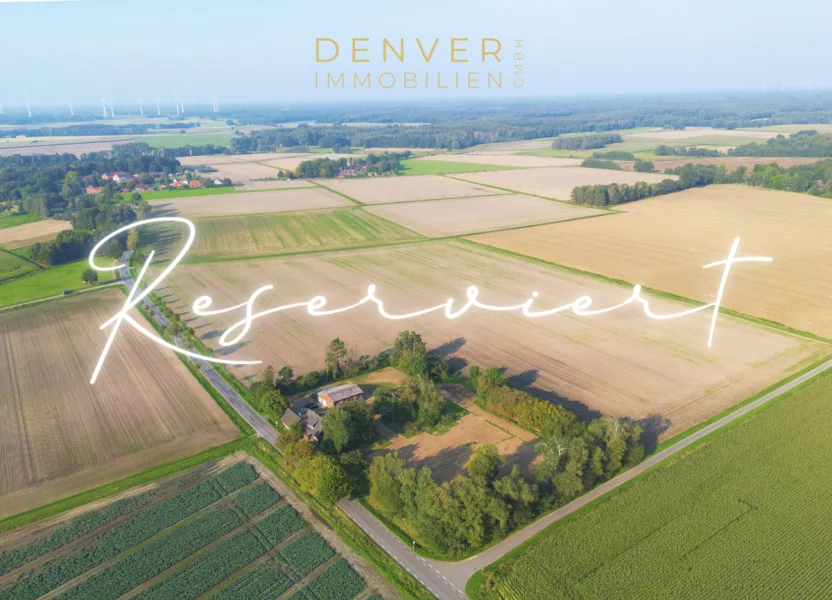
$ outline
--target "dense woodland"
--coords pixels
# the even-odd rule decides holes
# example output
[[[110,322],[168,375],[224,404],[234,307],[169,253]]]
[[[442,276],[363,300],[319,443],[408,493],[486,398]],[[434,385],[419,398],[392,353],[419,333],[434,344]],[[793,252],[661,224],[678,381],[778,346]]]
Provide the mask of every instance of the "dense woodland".
[[[588,150],[602,148],[608,145],[622,142],[621,136],[617,134],[588,134],[590,135],[560,137],[556,138],[551,145],[552,149],[571,150]]]
[[[815,130],[805,130],[795,133],[787,138],[782,135],[767,140],[765,144],[754,142],[736,147],[728,151],[728,155],[735,156],[766,157],[832,157],[832,134],[821,135]]]

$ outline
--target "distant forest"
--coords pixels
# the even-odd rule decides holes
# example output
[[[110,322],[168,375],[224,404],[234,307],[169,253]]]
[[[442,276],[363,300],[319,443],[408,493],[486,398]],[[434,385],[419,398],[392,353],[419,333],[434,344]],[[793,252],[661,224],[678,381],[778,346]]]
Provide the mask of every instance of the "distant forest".
[[[556,138],[552,143],[552,149],[575,150],[588,150],[602,148],[608,145],[621,142],[622,140],[621,136],[617,134],[590,134],[588,135],[562,137]]]
[[[782,135],[767,140],[765,144],[761,144],[754,142],[737,147],[728,151],[728,155],[735,156],[762,157],[832,157],[832,134],[821,135],[815,130],[805,130],[796,133],[787,138]]]

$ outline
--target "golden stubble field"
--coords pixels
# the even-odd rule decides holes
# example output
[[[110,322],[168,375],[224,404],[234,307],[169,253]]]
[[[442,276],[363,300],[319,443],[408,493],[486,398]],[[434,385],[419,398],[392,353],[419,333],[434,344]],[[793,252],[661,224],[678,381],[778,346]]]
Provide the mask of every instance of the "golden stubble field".
[[[474,183],[470,183],[438,175],[423,175],[402,177],[374,177],[347,179],[327,180],[324,184],[332,189],[364,203],[374,204],[434,199],[441,199],[499,194],[504,192]]]
[[[44,220],[28,223],[0,230],[0,246],[12,249],[38,242],[44,242],[55,238],[59,232],[66,230],[71,229],[73,225],[68,221],[49,219]]]
[[[472,311],[450,322],[441,313],[396,321],[382,319],[371,304],[335,316],[313,317],[300,309],[270,315],[254,322],[248,336],[234,347],[219,348],[219,333],[244,313],[193,320],[197,332],[221,356],[263,361],[263,365],[232,369],[240,378],[255,376],[267,365],[292,365],[298,374],[323,367],[325,345],[337,336],[361,353],[374,354],[389,347],[398,332],[406,328],[422,333],[431,347],[471,364],[505,367],[513,383],[590,416],[601,413],[643,419],[657,415],[668,420],[664,434],[676,432],[742,400],[800,368],[828,350],[825,344],[787,335],[737,319],[722,317],[713,349],[706,348],[710,314],[701,313],[672,321],[650,321],[635,307],[589,318],[565,314],[532,320],[515,313]],[[519,304],[538,290],[540,308],[563,305],[584,294],[594,297],[597,306],[614,306],[629,296],[630,289],[530,261],[512,258],[463,242],[444,241],[306,257],[181,266],[161,292],[181,299],[171,306],[192,318],[187,309],[199,295],[213,296],[217,308],[240,304],[256,289],[270,283],[276,287],[257,298],[257,311],[326,295],[332,308],[349,305],[363,297],[369,284],[377,284],[377,293],[391,313],[405,313],[444,303],[451,296],[462,302],[467,285],[479,285],[483,302],[498,305]],[[661,313],[679,312],[688,306],[656,298],[653,309]]]
[[[726,257],[735,237],[740,237],[739,256],[772,256],[774,263],[736,265],[732,271],[724,300],[725,306],[745,314],[766,319],[826,337],[832,337],[832,261],[832,205],[829,200],[808,195],[739,186],[714,185],[619,206],[625,213],[592,220],[526,229],[521,232],[494,233],[475,237],[475,241],[560,264],[661,290],[705,302],[713,301],[721,275],[720,269],[702,270],[703,265]]]
[[[237,438],[238,430],[177,358],[123,324],[97,383],[92,387],[88,381],[108,335],[97,327],[120,308],[125,297],[116,290],[106,290],[0,314],[0,517],[5,517],[202,450]]]
[[[595,215],[606,215],[605,211],[518,194],[497,195],[434,201],[395,203],[367,207],[368,211],[427,236],[436,237],[448,236],[574,219]]]
[[[150,202],[153,210],[152,217],[171,216],[179,216],[187,218],[199,218],[249,214],[271,213],[350,206],[355,206],[351,202],[320,187],[309,188],[262,191],[162,199]]]
[[[519,192],[569,201],[573,188],[582,185],[592,185],[618,183],[634,184],[640,181],[656,183],[668,178],[676,178],[667,175],[577,167],[552,167],[548,168],[535,168],[474,173],[467,173],[455,176],[456,179],[493,186]]]
[[[424,160],[432,160],[444,162],[450,162],[497,165],[522,168],[547,167],[580,166],[582,159],[534,156],[529,155],[502,153],[483,150],[463,154],[441,155],[425,157]]]

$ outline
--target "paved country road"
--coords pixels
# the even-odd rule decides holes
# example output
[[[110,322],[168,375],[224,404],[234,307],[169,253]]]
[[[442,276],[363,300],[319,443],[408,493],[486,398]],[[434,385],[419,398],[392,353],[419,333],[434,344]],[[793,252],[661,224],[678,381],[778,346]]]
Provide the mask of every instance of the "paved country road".
[[[648,458],[641,463],[568,504],[552,512],[477,555],[459,562],[448,562],[425,559],[419,556],[358,503],[350,499],[343,499],[337,505],[380,546],[439,600],[459,600],[466,597],[464,591],[468,579],[476,572],[494,562],[550,525],[648,470],[663,460],[678,453],[695,442],[832,367],[830,360]],[[277,431],[247,404],[209,364],[201,360],[195,360],[207,379],[259,435],[274,445],[278,436]],[[146,297],[143,301],[160,325],[166,328],[169,322]],[[125,266],[121,270],[122,279],[130,290],[133,286],[133,281]],[[129,253],[122,257],[126,264]]]

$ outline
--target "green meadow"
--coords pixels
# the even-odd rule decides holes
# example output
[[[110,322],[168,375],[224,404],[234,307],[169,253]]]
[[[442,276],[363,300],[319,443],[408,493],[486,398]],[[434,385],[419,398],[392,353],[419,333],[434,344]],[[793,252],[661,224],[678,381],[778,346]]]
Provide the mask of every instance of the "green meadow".
[[[28,213],[17,214],[6,216],[0,216],[0,229],[5,229],[24,224],[41,220],[40,216]]]
[[[84,260],[49,268],[25,277],[11,281],[0,285],[0,307],[8,306],[58,295],[65,290],[75,291],[92,287],[84,284],[82,280],[82,273],[88,266],[88,262]],[[99,284],[114,281],[116,277],[115,272],[99,272]],[[4,252],[0,252],[0,262],[3,258]]]
[[[402,169],[398,174],[409,175],[442,174],[449,173],[457,173],[498,170],[503,170],[518,167],[510,167],[498,165],[469,163],[450,161],[428,160],[416,158],[401,161]]]

